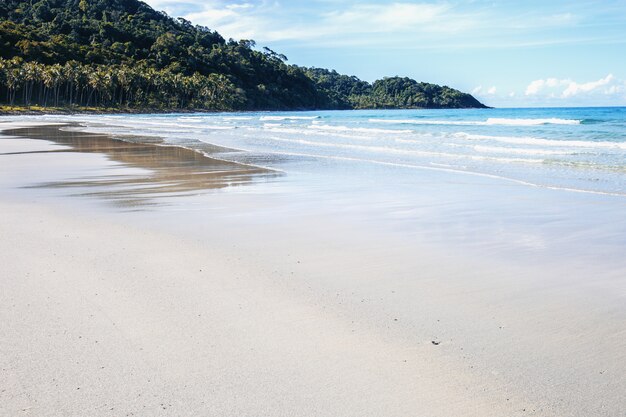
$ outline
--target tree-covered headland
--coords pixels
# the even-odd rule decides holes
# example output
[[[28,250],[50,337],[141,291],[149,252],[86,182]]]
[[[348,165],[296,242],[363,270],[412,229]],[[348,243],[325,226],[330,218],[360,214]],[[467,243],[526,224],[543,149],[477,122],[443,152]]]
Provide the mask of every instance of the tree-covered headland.
[[[128,110],[285,110],[308,109],[411,108],[463,108],[484,106],[470,95],[448,87],[416,82],[408,78],[392,77],[369,83],[354,77],[319,68],[305,68],[288,64],[286,57],[267,48],[257,48],[253,40],[226,40],[218,33],[180,18],[174,19],[138,0],[1,0],[0,5],[0,103],[6,106],[26,106]]]

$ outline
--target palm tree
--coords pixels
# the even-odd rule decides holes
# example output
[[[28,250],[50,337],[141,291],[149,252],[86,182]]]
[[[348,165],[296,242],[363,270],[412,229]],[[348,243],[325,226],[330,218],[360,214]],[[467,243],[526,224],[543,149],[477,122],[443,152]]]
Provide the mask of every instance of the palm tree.
[[[22,83],[22,74],[18,67],[11,67],[6,73],[6,80],[8,92],[8,99],[10,106],[14,106],[16,92],[18,88]]]
[[[116,84],[111,72],[108,68],[103,66],[99,66],[96,71],[99,75],[100,82],[99,87],[100,91],[99,92],[99,105],[102,106],[103,104],[103,100],[105,100],[104,104],[108,104],[112,99],[114,93],[115,85]]]
[[[58,64],[54,64],[46,67],[42,74],[42,78],[46,91],[44,95],[44,106],[47,106],[50,90],[51,90],[53,95],[54,101],[54,105],[57,106],[58,104],[60,85],[64,81],[64,77],[62,71],[62,67]]]
[[[7,81],[8,63],[9,62],[4,59],[0,57],[0,88],[5,88],[7,89],[7,93],[8,95]],[[7,103],[9,100],[9,98],[7,94]]]
[[[63,71],[64,77],[66,81],[66,96],[68,100],[68,104],[72,106],[74,102],[74,93],[77,88],[80,84],[80,69],[81,65],[75,61],[69,61],[63,66]]]
[[[103,81],[101,77],[102,77],[102,72],[98,71],[88,71],[87,81],[90,91],[89,96],[87,100],[87,105],[88,107],[95,92],[96,95],[96,107],[98,102],[98,92],[102,90]]]
[[[123,65],[118,67],[116,73],[117,83],[119,87],[119,95],[118,102],[120,106],[123,106],[125,96],[128,101],[128,93],[133,82],[134,78],[132,73],[127,66]]]
[[[22,77],[24,83],[23,92],[23,103],[26,105],[30,105],[34,83],[41,78],[40,69],[40,65],[35,62],[28,62],[23,65],[21,69]]]
[[[183,74],[178,73],[174,74],[171,80],[173,92],[171,93],[176,97],[177,103],[177,108],[184,108],[185,98],[185,78]]]

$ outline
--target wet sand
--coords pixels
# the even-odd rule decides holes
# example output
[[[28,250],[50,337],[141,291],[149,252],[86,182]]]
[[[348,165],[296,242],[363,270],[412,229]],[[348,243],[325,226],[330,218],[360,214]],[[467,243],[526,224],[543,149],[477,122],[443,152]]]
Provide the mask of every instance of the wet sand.
[[[0,212],[0,266],[0,415],[73,416],[162,415],[265,416],[621,416],[626,412],[626,314],[619,290],[625,270],[504,262],[422,245],[354,219],[323,213],[268,213],[250,207],[280,208],[269,196],[219,193],[231,184],[253,188],[269,174],[172,149],[146,144],[129,145],[106,137],[64,132],[55,127],[37,131],[44,138],[56,130],[61,138],[50,141],[26,139],[23,131],[0,138]],[[195,193],[206,193],[207,215],[151,209],[150,202],[162,202],[161,186],[184,203]],[[149,210],[128,212],[110,208],[86,210],[81,200],[95,196],[94,202],[132,201]],[[603,288],[608,282],[615,282],[610,297]],[[247,206],[250,216],[240,215],[240,206]]]
[[[85,191],[76,194],[97,196],[116,202],[121,205],[136,206],[152,203],[155,197],[162,195],[190,195],[208,190],[237,186],[249,183],[256,178],[277,176],[281,174],[266,169],[238,164],[213,158],[190,149],[163,145],[153,138],[129,136],[123,140],[106,135],[71,130],[77,126],[67,125],[39,126],[4,130],[4,135],[12,137],[47,141],[57,145],[51,149],[30,148],[31,144],[20,150],[6,150],[2,155],[22,155],[30,153],[64,153],[71,152],[103,155],[115,168],[122,166],[129,169],[121,175],[115,175],[111,172],[105,172],[101,175],[54,182],[43,182],[35,186],[45,188],[80,188]],[[207,151],[223,151],[226,149],[210,146]]]

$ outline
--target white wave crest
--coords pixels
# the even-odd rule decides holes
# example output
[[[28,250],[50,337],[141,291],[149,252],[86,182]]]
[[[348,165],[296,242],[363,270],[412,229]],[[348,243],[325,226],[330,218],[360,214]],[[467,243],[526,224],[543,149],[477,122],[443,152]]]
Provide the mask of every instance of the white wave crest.
[[[494,136],[474,134],[469,134],[464,132],[460,132],[452,135],[456,137],[469,140],[492,141],[510,144],[529,145],[553,147],[561,147],[566,148],[570,147],[579,148],[587,148],[592,149],[596,148],[603,149],[626,150],[626,143],[622,142],[614,142],[602,141],[596,142],[592,141],[570,140],[564,140],[544,139],[532,137],[520,137],[498,136]]]
[[[272,121],[293,120],[312,120],[320,118],[320,116],[261,116],[259,120],[264,121]]]
[[[246,120],[253,120],[254,118],[255,117],[243,116],[225,116],[221,118],[226,121]]]
[[[581,120],[570,119],[550,118],[526,119],[495,118],[488,118],[485,124],[488,125],[510,125],[514,126],[537,125],[553,124],[562,125],[576,125],[581,123]]]
[[[538,156],[547,155],[568,155],[572,152],[554,150],[535,148],[515,148],[507,147],[487,146],[477,145],[472,148],[477,152],[482,153],[509,154]]]
[[[402,134],[411,133],[414,131],[408,130],[396,130],[388,129],[366,128],[353,128],[346,126],[342,126],[322,125],[317,124],[308,126],[308,128],[313,129],[330,131],[343,132],[373,133],[392,134]]]
[[[180,117],[176,120],[183,121],[189,123],[201,123],[207,120],[206,119],[205,117]]]
[[[398,124],[431,125],[449,125],[472,126],[488,126],[495,125],[518,126],[532,126],[552,124],[561,125],[576,125],[581,123],[581,120],[552,118],[526,119],[496,118],[489,118],[485,121],[476,121],[436,120],[396,119],[369,119],[370,122],[375,123]]]

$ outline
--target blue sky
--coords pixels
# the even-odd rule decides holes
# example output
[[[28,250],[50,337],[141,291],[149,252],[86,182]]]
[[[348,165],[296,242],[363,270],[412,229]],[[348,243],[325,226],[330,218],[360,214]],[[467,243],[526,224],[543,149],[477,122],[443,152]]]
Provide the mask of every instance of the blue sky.
[[[313,0],[303,1],[147,0],[148,4],[173,16],[179,16],[218,31],[226,38],[254,39],[259,47],[266,46],[287,56],[292,64],[330,68],[370,81],[387,76],[399,75],[450,86],[472,93],[486,104],[500,107],[626,105],[626,0],[578,1],[547,0],[509,1],[458,0],[438,1],[391,1]]]

